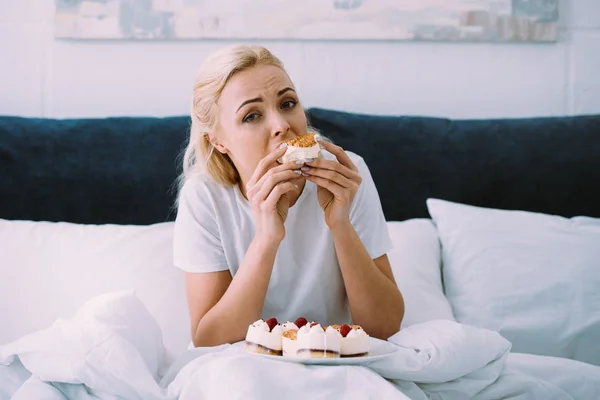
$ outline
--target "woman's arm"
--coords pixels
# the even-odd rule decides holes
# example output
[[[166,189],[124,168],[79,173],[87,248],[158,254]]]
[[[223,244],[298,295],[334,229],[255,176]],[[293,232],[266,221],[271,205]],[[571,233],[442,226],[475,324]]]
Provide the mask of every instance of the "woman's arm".
[[[371,336],[385,340],[399,331],[404,312],[404,300],[395,282],[387,254],[372,260],[352,225],[349,221],[347,225],[341,225],[331,229],[340,267],[348,297],[353,320],[357,324],[361,325]]]
[[[277,250],[279,245],[277,241],[262,240],[255,236],[233,280],[229,271],[222,271],[210,273],[185,273],[188,305],[190,309],[192,328],[192,341],[196,347],[205,346],[214,346],[226,343],[233,343],[244,339],[248,326],[259,318],[262,310]]]
[[[342,148],[326,141],[321,141],[322,146],[336,157],[337,161],[319,159],[306,163],[309,167],[304,173],[306,179],[318,185],[318,198],[325,215],[325,219],[332,235],[354,322],[361,325],[370,335],[382,339],[386,339],[398,331],[404,315],[404,303],[403,298],[396,284],[386,255],[372,259],[361,237],[367,240],[371,251],[382,255],[386,248],[387,228],[373,181],[365,165],[362,177],[358,168]],[[362,233],[360,237],[357,228]]]
[[[192,339],[195,346],[212,346],[240,341],[244,339],[248,326],[260,317],[263,307],[277,251],[285,235],[284,223],[289,209],[289,200],[286,194],[296,188],[290,181],[299,177],[294,171],[301,167],[294,162],[279,165],[276,160],[285,153],[285,148],[281,147],[273,151],[260,162],[253,175],[245,185],[247,198],[251,205],[256,227],[256,233],[233,279],[229,271],[198,273],[186,273],[186,290],[192,325]]]

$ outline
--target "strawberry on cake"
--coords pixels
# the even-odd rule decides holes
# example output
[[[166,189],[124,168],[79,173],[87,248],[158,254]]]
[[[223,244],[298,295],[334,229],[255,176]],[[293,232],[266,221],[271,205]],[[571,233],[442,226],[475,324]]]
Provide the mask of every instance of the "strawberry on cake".
[[[333,329],[329,330],[324,330],[322,326],[316,322],[309,323],[305,318],[300,318],[294,323],[299,329],[290,329],[283,333],[282,343],[283,355],[285,356],[303,358],[340,358],[340,344],[341,336],[338,331]]]
[[[363,357],[368,356],[370,345],[370,336],[364,331],[360,325],[345,325],[333,325],[329,327],[340,333],[341,337],[341,357]]]
[[[282,356],[282,337],[283,329],[282,327],[275,318],[269,318],[266,322],[261,319],[258,320],[249,326],[248,329],[245,341],[244,348],[249,351],[261,354],[274,355]]]

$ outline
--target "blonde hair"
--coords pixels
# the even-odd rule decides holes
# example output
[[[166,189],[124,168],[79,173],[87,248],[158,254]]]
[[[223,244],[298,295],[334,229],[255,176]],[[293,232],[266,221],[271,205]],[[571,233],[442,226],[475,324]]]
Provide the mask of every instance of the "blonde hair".
[[[208,136],[217,124],[217,102],[225,86],[232,77],[239,72],[258,65],[269,65],[278,67],[284,70],[283,63],[264,47],[247,45],[237,45],[221,49],[207,57],[195,79],[193,90],[193,97],[191,107],[191,122],[189,142],[183,155],[183,171],[180,177],[180,188],[189,177],[201,175],[205,175],[218,183],[226,185],[233,185],[239,183],[240,177],[238,172],[229,156],[220,152],[216,151]]]

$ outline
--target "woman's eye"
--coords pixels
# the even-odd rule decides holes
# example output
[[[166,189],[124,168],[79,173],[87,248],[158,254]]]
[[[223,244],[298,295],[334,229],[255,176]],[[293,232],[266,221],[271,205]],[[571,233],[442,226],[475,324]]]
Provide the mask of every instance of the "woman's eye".
[[[258,114],[256,113],[250,113],[252,114],[248,114],[243,120],[243,122],[251,122],[257,119],[258,118]]]
[[[289,101],[285,101],[282,105],[282,108],[292,108],[296,105],[296,101],[292,100],[287,100]]]

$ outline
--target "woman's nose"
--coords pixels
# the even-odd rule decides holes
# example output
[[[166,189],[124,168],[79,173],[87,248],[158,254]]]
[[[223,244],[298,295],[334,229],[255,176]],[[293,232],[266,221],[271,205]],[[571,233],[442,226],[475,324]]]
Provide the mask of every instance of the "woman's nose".
[[[288,132],[290,128],[289,124],[284,118],[280,117],[276,117],[273,122],[272,129],[272,134],[277,137],[278,136],[285,136]]]

